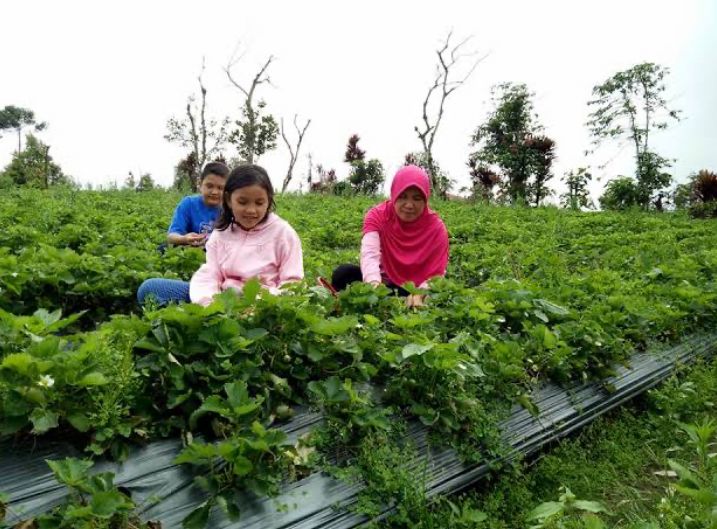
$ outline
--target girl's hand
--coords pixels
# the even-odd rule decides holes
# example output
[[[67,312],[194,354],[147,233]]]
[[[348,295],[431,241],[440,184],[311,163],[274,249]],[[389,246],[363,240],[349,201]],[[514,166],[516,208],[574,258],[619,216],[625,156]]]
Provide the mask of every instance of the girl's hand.
[[[370,281],[369,284],[375,288],[379,286],[382,283],[379,281],[373,280],[375,281]]]
[[[418,294],[409,294],[406,298],[406,303],[407,307],[411,308],[420,307],[424,306],[424,302],[425,296]]]

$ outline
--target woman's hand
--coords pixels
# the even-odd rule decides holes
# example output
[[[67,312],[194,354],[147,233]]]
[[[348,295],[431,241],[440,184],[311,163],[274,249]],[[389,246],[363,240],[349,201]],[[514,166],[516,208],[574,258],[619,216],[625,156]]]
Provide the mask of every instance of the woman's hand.
[[[420,307],[424,306],[425,295],[417,294],[409,294],[406,298],[406,303],[407,307],[412,308]]]

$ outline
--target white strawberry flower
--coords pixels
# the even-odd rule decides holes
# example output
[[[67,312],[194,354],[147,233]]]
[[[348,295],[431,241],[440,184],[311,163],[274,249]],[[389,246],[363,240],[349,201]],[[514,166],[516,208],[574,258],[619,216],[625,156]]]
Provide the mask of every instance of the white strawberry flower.
[[[54,384],[54,380],[52,376],[48,375],[42,375],[41,374],[40,379],[37,383],[39,386],[47,388],[51,388]]]

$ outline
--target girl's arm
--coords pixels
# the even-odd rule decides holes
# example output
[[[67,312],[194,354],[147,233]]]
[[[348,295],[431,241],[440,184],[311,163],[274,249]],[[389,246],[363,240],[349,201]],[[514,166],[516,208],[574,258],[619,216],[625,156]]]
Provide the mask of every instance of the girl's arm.
[[[303,259],[303,255],[300,238],[293,228],[289,228],[280,243],[281,245],[278,252],[279,258],[278,283],[278,287],[268,289],[274,294],[279,294],[281,287],[288,283],[300,281],[304,278]]]
[[[360,262],[360,266],[362,273],[364,282],[376,284],[381,283],[382,279],[380,270],[381,254],[380,235],[376,230],[365,234],[362,239],[361,243]]]
[[[216,235],[219,232],[213,232],[208,239],[206,246],[206,261],[192,277],[190,283],[190,300],[194,303],[205,306],[209,305],[212,301],[213,297],[221,291],[221,287],[223,280],[223,276],[219,264],[219,252],[218,243]]]

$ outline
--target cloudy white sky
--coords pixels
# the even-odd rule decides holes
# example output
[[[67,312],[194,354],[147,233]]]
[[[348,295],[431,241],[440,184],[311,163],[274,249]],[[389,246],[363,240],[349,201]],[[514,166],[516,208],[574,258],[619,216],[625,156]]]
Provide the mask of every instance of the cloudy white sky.
[[[606,169],[593,171],[601,179],[632,172],[631,151],[609,144],[587,159],[583,153],[590,144],[585,125],[591,88],[617,71],[648,60],[671,68],[667,96],[687,119],[654,138],[659,153],[677,160],[672,171],[679,182],[698,168],[717,168],[717,1],[580,0],[439,2],[373,0],[351,3],[331,1],[282,2],[212,1],[199,2],[127,1],[119,2],[4,2],[2,7],[0,107],[10,104],[31,108],[51,126],[40,135],[64,170],[82,183],[103,184],[123,181],[128,172],[150,172],[159,184],[169,185],[182,149],[163,140],[167,118],[182,113],[188,95],[194,91],[202,57],[206,57],[205,83],[209,91],[209,114],[236,116],[242,100],[222,71],[238,41],[247,52],[235,71],[238,78],[247,83],[269,54],[277,57],[270,69],[273,86],[260,89],[271,113],[290,120],[295,113],[312,120],[297,168],[297,178],[306,173],[306,154],[344,177],[348,168],[342,161],[347,137],[357,132],[369,157],[380,158],[389,174],[398,169],[406,152],[420,150],[413,126],[419,123],[422,102],[434,72],[435,51],[451,28],[458,38],[472,35],[471,48],[487,56],[467,83],[450,98],[434,151],[439,162],[459,184],[467,184],[468,137],[490,108],[490,86],[502,82],[524,82],[535,94],[535,107],[548,135],[557,140],[556,182],[566,169],[590,164],[595,168],[610,159]],[[277,150],[260,159],[278,186],[285,174],[289,151],[280,141]],[[8,134],[0,140],[0,166],[8,163],[17,140]]]

